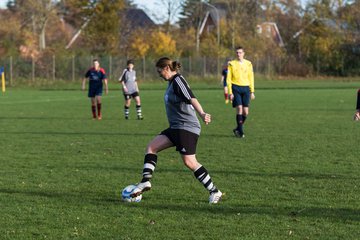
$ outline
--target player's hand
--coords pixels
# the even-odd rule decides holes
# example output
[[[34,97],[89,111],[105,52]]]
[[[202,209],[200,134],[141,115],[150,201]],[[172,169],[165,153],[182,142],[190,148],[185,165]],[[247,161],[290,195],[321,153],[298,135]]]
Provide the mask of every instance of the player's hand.
[[[207,113],[202,113],[201,116],[206,125],[208,125],[211,121],[211,115]]]
[[[254,100],[255,98],[255,94],[253,93],[251,93],[251,99]]]
[[[354,115],[353,120],[356,121],[360,121],[360,113],[358,110]]]
[[[128,91],[126,86],[123,86],[123,89],[124,93],[127,93]]]
[[[230,94],[230,100],[233,101],[234,97],[234,95],[232,94]]]

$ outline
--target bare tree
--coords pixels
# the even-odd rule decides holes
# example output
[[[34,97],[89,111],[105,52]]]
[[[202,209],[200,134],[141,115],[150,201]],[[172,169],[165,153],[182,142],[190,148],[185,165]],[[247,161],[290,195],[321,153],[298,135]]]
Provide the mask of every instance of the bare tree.
[[[32,29],[34,34],[38,35],[39,43],[39,50],[41,51],[46,48],[46,37],[45,39],[46,32],[46,28],[48,21],[52,16],[56,16],[56,1],[52,0],[16,0],[18,1],[13,0],[8,2],[8,5],[12,11],[16,11],[21,15],[23,19],[32,19],[27,23]]]
[[[175,1],[171,0],[161,0],[162,5],[164,6],[166,10],[165,23],[166,33],[169,33],[170,29],[172,23],[174,23],[175,18],[179,13],[182,7],[184,0]]]

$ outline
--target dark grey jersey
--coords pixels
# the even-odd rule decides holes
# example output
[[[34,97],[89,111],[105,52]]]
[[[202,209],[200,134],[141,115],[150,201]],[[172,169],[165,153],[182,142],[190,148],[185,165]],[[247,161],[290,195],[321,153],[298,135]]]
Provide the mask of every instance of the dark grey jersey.
[[[201,130],[200,124],[198,119],[196,115],[196,111],[191,104],[191,98],[195,98],[195,97],[190,88],[184,77],[177,73],[169,82],[164,98],[167,116],[171,129],[183,129],[199,135]]]
[[[127,94],[132,94],[136,92],[137,92],[136,83],[136,71],[134,70],[129,71],[128,69],[124,69],[123,73],[122,74],[119,79],[120,83],[122,81],[124,81],[125,85],[127,89]]]

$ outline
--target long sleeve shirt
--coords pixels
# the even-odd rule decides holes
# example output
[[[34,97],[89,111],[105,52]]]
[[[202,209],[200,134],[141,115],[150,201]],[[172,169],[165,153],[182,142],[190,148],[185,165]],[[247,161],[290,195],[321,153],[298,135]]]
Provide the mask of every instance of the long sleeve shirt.
[[[240,86],[249,86],[251,91],[249,92],[254,93],[254,78],[253,67],[251,62],[245,59],[243,59],[242,63],[238,60],[236,60],[230,61],[228,68],[227,82],[228,90],[229,94],[232,94],[232,84]]]

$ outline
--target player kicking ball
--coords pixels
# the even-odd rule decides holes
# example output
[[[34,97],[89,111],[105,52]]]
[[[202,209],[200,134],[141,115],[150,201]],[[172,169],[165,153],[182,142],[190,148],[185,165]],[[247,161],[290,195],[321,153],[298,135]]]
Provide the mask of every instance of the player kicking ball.
[[[195,155],[197,143],[200,133],[200,125],[196,112],[207,125],[211,122],[211,115],[205,112],[200,104],[192,92],[184,77],[177,72],[181,67],[180,63],[165,57],[159,59],[156,64],[157,70],[160,76],[166,81],[168,81],[168,86],[164,97],[166,112],[170,127],[164,130],[151,141],[147,146],[141,183],[137,184],[131,195],[133,198],[142,194],[142,193],[151,189],[151,179],[157,163],[157,153],[168,148],[175,146],[180,154],[184,164],[193,172],[195,177],[208,191],[210,195],[209,200],[209,204],[215,204],[219,202],[222,196],[222,192],[215,186],[208,172],[197,160]]]

